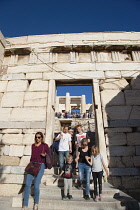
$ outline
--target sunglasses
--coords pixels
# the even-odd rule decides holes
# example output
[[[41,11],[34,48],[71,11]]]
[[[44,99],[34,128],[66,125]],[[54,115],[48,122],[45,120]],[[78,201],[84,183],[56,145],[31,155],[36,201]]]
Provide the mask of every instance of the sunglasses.
[[[82,146],[87,146],[87,144],[82,144]]]
[[[41,137],[36,136],[35,139],[41,139]]]

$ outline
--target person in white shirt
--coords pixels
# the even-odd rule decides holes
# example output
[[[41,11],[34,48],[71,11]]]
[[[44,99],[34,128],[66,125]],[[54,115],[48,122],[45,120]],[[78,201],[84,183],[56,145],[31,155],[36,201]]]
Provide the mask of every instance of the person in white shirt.
[[[86,138],[89,144],[90,140],[90,139],[87,133],[84,133],[82,129],[82,125],[77,125],[76,128],[77,132],[75,141],[76,149],[76,156],[78,153],[78,148],[81,147],[81,142],[83,138]]]
[[[64,131],[60,133],[55,139],[55,141],[61,140],[60,141],[59,146],[58,152],[59,150],[59,158],[60,172],[61,172],[64,165],[65,158],[72,152],[71,136],[68,132],[68,126],[64,126],[63,130]]]
[[[106,172],[106,173],[108,177],[108,171],[106,167],[104,162],[103,157],[99,152],[99,148],[98,147],[94,145],[93,147],[92,145],[91,152],[91,157],[85,156],[87,157],[85,157],[88,163],[88,164],[92,166],[92,174],[94,182],[94,196],[95,196],[94,200],[97,202],[99,199],[101,202],[102,198],[102,184],[103,168],[104,168]],[[99,197],[98,197],[97,180],[98,178],[99,190]]]

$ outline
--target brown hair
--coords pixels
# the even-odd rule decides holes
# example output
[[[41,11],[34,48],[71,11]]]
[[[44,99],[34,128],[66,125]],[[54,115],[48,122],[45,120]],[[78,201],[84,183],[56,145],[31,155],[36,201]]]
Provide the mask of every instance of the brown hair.
[[[66,127],[69,128],[69,127],[70,126],[66,125],[62,128],[65,129]]]
[[[96,155],[96,157],[99,153],[99,150],[98,146],[94,145],[91,147],[91,155]],[[95,154],[94,152],[95,149]]]
[[[80,127],[82,128],[82,126],[83,125],[79,124],[75,126],[77,127],[75,128]]]
[[[41,143],[44,144],[45,144],[44,137],[43,133],[41,132],[37,132],[35,135],[35,144],[36,142],[36,135],[40,135],[41,137]]]
[[[86,142],[88,146],[88,140],[85,138],[84,137],[81,141],[81,145],[84,145],[82,144]]]
[[[75,126],[77,131],[78,126],[79,128],[80,126],[83,132],[82,126],[83,125],[79,124]],[[78,131],[75,132],[78,134]]]

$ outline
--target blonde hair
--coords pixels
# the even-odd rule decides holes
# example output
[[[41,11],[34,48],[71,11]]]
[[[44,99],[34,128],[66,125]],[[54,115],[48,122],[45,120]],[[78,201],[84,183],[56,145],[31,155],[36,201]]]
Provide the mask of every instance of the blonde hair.
[[[91,155],[96,155],[96,157],[99,153],[99,149],[98,146],[94,145],[91,147]],[[95,152],[94,153],[94,151],[95,151]]]
[[[66,158],[66,161],[73,160],[73,156],[72,155],[68,155]]]

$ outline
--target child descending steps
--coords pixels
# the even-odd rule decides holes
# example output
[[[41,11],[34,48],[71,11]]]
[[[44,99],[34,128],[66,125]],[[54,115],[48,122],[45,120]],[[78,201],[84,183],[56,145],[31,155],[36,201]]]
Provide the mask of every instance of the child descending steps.
[[[72,155],[68,155],[66,158],[66,163],[65,163],[63,168],[62,171],[59,176],[62,176],[63,174],[64,180],[64,193],[63,200],[66,200],[68,197],[71,201],[72,197],[73,199],[72,194],[72,178],[73,166],[72,161],[73,163],[73,159]]]
[[[95,195],[94,200],[97,202],[99,199],[101,202],[102,198],[102,184],[103,168],[104,168],[107,175],[108,177],[108,171],[106,167],[102,156],[99,152],[99,148],[98,147],[94,145],[93,147],[92,145],[91,152],[91,157],[85,156],[87,157],[85,157],[87,161],[92,167],[92,173],[94,184],[94,197]],[[97,183],[97,179],[98,179],[99,189],[99,197],[98,194]]]

